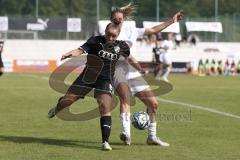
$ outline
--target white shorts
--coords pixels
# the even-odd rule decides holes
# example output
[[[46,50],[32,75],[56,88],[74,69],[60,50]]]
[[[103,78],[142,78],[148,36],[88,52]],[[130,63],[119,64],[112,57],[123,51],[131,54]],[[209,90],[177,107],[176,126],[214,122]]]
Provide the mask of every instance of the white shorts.
[[[133,95],[146,89],[150,88],[150,86],[148,84],[144,79],[140,73],[125,60],[121,60],[116,63],[114,77],[114,87],[117,88],[118,84],[122,83],[126,83],[129,87],[132,94]]]
[[[172,63],[171,57],[169,52],[163,52],[165,53],[161,53],[159,58],[160,62],[163,62],[161,63],[166,64],[171,65]]]

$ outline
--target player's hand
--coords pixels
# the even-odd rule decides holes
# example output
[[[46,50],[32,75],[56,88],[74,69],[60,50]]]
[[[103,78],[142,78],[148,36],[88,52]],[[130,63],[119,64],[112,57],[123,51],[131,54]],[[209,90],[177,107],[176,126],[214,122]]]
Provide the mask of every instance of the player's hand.
[[[180,10],[180,11],[176,13],[173,17],[173,19],[174,23],[179,21],[183,19],[184,14],[183,10]]]
[[[63,56],[62,54],[61,61],[68,58],[69,58],[73,56],[70,54],[64,54]]]

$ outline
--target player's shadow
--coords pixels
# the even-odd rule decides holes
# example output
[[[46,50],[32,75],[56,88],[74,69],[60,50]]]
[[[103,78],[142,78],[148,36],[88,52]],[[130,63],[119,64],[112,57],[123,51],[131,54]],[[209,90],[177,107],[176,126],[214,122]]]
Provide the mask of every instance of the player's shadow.
[[[21,144],[34,143],[50,145],[58,146],[63,147],[79,147],[89,149],[101,150],[100,145],[101,144],[100,142],[96,142],[83,140],[75,140],[57,139],[52,138],[36,137],[18,136],[10,136],[0,135],[0,141],[5,141],[17,143]],[[115,146],[114,150],[119,148],[117,148]]]

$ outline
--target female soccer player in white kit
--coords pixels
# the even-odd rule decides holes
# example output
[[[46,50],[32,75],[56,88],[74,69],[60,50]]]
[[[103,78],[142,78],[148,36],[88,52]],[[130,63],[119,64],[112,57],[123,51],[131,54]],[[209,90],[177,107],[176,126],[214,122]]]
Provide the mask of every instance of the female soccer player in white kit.
[[[120,118],[122,126],[122,131],[120,134],[120,138],[125,144],[130,145],[131,141],[130,132],[130,101],[129,88],[134,96],[136,96],[148,107],[148,111],[150,118],[151,123],[148,128],[148,133],[147,144],[151,144],[163,146],[169,146],[169,144],[160,140],[157,136],[156,132],[157,122],[156,113],[158,105],[157,99],[154,94],[151,90],[149,86],[141,76],[140,72],[138,77],[136,81],[136,75],[134,78],[130,77],[127,77],[128,73],[132,71],[137,72],[129,64],[126,60],[122,60],[117,62],[115,71],[114,82],[115,88],[119,97],[120,101]],[[121,32],[118,38],[119,40],[123,40],[127,42],[131,46],[136,43],[136,39],[144,35],[148,35],[157,33],[161,31],[170,25],[182,19],[183,15],[183,11],[179,11],[171,18],[167,21],[160,25],[155,26],[151,28],[135,28],[129,33],[132,35],[127,35]],[[124,20],[128,18],[134,10],[134,6],[131,3],[126,6],[121,8],[115,8],[111,13],[111,19],[110,17],[111,22],[117,24],[122,28]],[[134,67],[139,70],[141,70],[140,66],[134,58],[130,56],[129,61],[133,63]]]

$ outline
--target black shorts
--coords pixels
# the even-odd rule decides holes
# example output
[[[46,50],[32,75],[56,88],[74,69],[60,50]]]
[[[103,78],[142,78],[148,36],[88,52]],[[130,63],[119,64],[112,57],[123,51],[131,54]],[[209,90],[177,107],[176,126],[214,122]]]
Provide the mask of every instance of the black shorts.
[[[79,93],[83,90],[92,91],[90,90],[95,89],[94,92],[94,97],[96,98],[98,95],[103,94],[109,94],[111,97],[113,94],[113,89],[111,80],[98,78],[92,82],[87,82],[82,74],[73,82],[68,91],[78,95],[78,93]],[[80,93],[80,98],[84,98],[85,95],[81,94]]]

